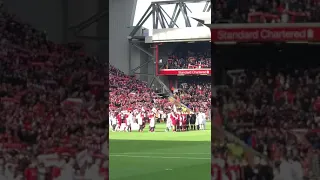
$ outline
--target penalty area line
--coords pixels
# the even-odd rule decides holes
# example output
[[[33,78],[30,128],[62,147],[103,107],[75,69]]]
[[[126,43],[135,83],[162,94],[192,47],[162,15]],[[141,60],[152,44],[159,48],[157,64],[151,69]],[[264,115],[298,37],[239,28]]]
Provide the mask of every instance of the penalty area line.
[[[109,155],[109,156],[113,157],[111,156],[116,157],[122,157],[137,158],[147,158],[162,159],[183,159],[198,160],[211,160],[211,158],[207,158],[193,157],[176,157],[160,156],[142,156],[132,155],[116,154],[111,155],[113,154]]]

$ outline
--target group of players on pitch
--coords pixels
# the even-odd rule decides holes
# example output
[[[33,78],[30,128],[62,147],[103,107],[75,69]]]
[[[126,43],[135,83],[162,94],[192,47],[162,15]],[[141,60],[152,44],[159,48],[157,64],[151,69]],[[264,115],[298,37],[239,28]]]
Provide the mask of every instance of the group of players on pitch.
[[[149,132],[155,132],[156,123],[165,122],[166,126],[165,132],[177,132],[193,130],[206,130],[206,114],[201,111],[196,112],[198,113],[188,112],[184,112],[177,110],[172,110],[165,112],[158,110],[154,108],[148,112],[143,110],[143,107],[142,110],[129,110],[118,112],[111,112],[109,118],[110,123],[113,132],[117,132],[121,131],[130,132],[132,131],[132,125],[136,123],[139,127],[138,131],[142,133],[149,122]]]

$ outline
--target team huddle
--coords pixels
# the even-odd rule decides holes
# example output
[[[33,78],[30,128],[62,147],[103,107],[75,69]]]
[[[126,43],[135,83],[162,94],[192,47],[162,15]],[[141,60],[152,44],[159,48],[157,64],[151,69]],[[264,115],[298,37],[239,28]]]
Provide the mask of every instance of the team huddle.
[[[125,111],[115,112],[110,112],[109,118],[110,126],[113,132],[120,131],[130,132],[133,130],[138,130],[139,132],[143,132],[147,124],[149,124],[149,132],[155,132],[156,124],[164,122],[166,126],[165,132],[173,131],[171,132],[177,132],[193,130],[206,130],[206,114],[200,110],[196,113],[176,110],[172,110],[164,112],[164,111],[153,108],[150,112],[146,111],[142,108],[141,110],[132,110],[130,109]]]

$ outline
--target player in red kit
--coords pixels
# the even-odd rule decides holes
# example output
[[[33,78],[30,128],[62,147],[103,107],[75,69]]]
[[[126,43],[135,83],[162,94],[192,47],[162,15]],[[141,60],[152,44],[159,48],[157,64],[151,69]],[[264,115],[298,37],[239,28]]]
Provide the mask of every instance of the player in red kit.
[[[177,131],[181,131],[182,127],[182,120],[180,112],[179,112],[176,114],[177,118]]]
[[[183,113],[182,116],[182,121],[183,131],[186,131],[187,127],[187,117],[186,113]]]
[[[121,114],[120,113],[115,117],[117,118],[117,122],[116,131],[120,131],[121,125]]]
[[[172,112],[170,116],[172,123],[173,128],[173,132],[176,132],[177,122],[177,117],[175,112]]]
[[[123,131],[124,129],[125,133],[127,129],[127,119],[128,115],[125,113],[124,112],[121,116],[121,125],[124,125]]]

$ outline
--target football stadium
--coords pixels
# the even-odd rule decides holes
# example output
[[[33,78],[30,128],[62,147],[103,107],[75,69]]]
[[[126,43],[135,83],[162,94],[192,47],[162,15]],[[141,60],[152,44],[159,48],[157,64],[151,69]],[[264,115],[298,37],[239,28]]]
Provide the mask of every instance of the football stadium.
[[[133,14],[134,18],[130,28],[123,35],[123,49],[114,42],[114,46],[110,48],[109,84],[110,88],[109,119],[109,174],[111,180],[160,179],[174,180],[178,179],[193,180],[197,178],[202,179],[210,179],[211,175],[211,75],[211,54],[210,29],[196,19],[204,19],[209,23],[211,2],[209,1],[154,1],[138,0]],[[117,18],[120,14],[110,12],[110,15],[115,24],[119,22]],[[117,26],[113,31],[119,31]],[[119,41],[118,36],[114,41]]]

